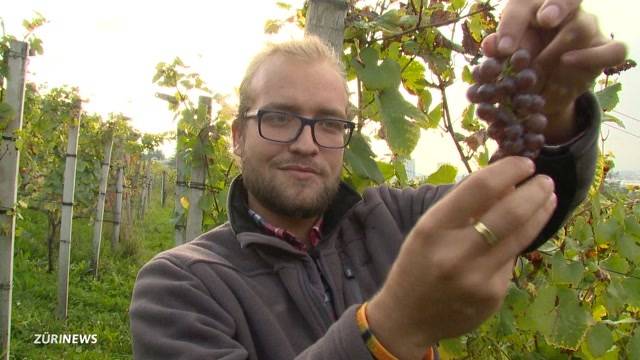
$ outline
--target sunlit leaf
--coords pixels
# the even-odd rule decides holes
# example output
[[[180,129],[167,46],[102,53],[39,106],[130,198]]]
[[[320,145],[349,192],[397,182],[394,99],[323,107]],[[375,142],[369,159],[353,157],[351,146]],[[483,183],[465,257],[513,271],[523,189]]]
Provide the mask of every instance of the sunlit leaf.
[[[411,120],[416,118],[421,119],[425,116],[414,106],[407,102],[397,90],[390,89],[381,92],[378,97],[379,105],[386,136],[386,140],[389,146],[394,153],[401,156],[409,156],[416,146],[420,136],[419,128],[416,122]]]
[[[435,185],[450,184],[455,182],[455,178],[457,174],[457,169],[455,166],[448,164],[443,164],[433,173],[429,175],[426,181],[427,183]]]
[[[609,111],[615,108],[619,101],[618,92],[620,92],[622,88],[622,83],[617,83],[609,86],[602,90],[596,92],[595,94],[601,107],[605,111]]]
[[[347,163],[353,170],[358,175],[364,178],[372,180],[377,183],[381,183],[385,180],[374,159],[375,155],[364,137],[358,133],[354,133],[348,147],[345,152],[345,159]]]
[[[180,196],[180,202],[181,206],[185,209],[188,209],[190,204],[188,198],[186,196],[182,196],[181,198]]]

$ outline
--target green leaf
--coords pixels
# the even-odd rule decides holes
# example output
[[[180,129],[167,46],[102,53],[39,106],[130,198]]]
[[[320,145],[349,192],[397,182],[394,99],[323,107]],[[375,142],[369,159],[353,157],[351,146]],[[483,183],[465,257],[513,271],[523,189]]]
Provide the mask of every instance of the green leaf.
[[[450,339],[443,339],[438,342],[438,351],[443,355],[450,355],[444,358],[456,358],[463,357],[466,353],[466,345],[462,341],[462,339],[458,338],[454,338]]]
[[[420,137],[420,133],[418,125],[409,119],[422,119],[424,115],[416,108],[405,100],[397,89],[388,89],[379,93],[378,101],[386,136],[386,140],[393,153],[401,156],[408,157],[415,148]]]
[[[436,128],[439,124],[442,118],[442,113],[443,105],[444,104],[440,103],[432,109],[432,111],[427,115],[428,121],[428,126],[425,128]]]
[[[281,8],[285,10],[290,10],[292,6],[293,5],[283,2],[276,2],[276,5]]]
[[[640,327],[638,327],[629,341],[627,345],[628,357],[628,359],[640,359]]]
[[[561,348],[575,350],[578,348],[586,332],[592,317],[587,310],[581,305],[574,290],[561,287],[546,286],[540,290],[537,297],[532,304],[530,314],[530,319],[536,324],[536,328],[545,336],[546,341],[550,344]]]
[[[45,52],[44,51],[41,38],[34,37],[30,39],[29,43],[30,43],[29,47],[30,55],[41,55]]]
[[[554,310],[557,292],[557,288],[553,286],[548,285],[540,288],[531,306],[531,310],[529,313],[530,319],[538,331],[542,334],[546,336],[551,334],[553,327],[553,323],[554,319],[552,315]]]
[[[472,84],[475,82],[473,78],[472,73],[468,65],[465,65],[462,72],[462,79],[465,83]]]
[[[608,313],[613,315],[618,313],[625,305],[626,299],[626,293],[619,279],[614,278],[609,284],[606,289],[606,292],[604,296],[603,301]]]
[[[466,4],[466,0],[452,0],[451,3],[450,10],[456,11],[462,9]]]
[[[396,157],[398,158],[393,159],[394,173],[399,182],[400,186],[406,186],[408,179],[406,169],[404,163],[405,159],[400,157]]]
[[[282,21],[278,20],[270,19],[265,22],[264,29],[264,33],[267,34],[273,34],[278,33],[282,25]]]
[[[364,178],[372,180],[379,184],[385,181],[374,159],[375,155],[371,149],[366,139],[360,133],[354,133],[348,147],[345,152],[345,159],[347,163],[356,174]]]
[[[208,192],[204,194],[203,194],[198,204],[200,209],[207,212],[212,211],[214,203],[214,197],[212,193]]]
[[[433,185],[450,184],[455,182],[455,178],[457,174],[457,169],[455,166],[448,164],[444,164],[439,167],[437,171],[428,176],[426,182]]]
[[[364,65],[353,58],[351,64],[367,89],[372,90],[397,89],[401,82],[401,69],[399,64],[395,61],[387,58],[378,66],[379,56],[377,50],[373,48],[365,48],[360,53],[360,57]]]
[[[626,278],[622,280],[622,286],[626,294],[627,298],[627,304],[632,305],[630,306],[640,307],[640,279],[634,278]]]
[[[603,115],[602,122],[612,122],[616,124],[618,126],[622,128],[626,128],[622,120],[609,114],[610,113],[606,113]]]
[[[607,326],[603,323],[598,323],[590,329],[586,339],[588,345],[589,351],[594,357],[598,357],[602,356],[613,346],[614,340],[611,332]]]
[[[390,179],[394,176],[395,176],[395,168],[393,165],[386,162],[376,162],[377,165],[384,178],[385,182],[386,181]]]
[[[479,131],[481,128],[479,123],[474,116],[475,112],[475,104],[471,104],[466,107],[464,111],[463,110],[462,128],[468,131],[473,132]]]
[[[617,83],[609,86],[602,90],[595,93],[596,96],[601,107],[604,111],[609,111],[615,108],[619,101],[618,92],[621,91],[622,87],[621,83]]]
[[[489,152],[485,145],[484,151],[480,152],[476,157],[478,165],[481,167],[485,167],[488,165],[489,161]]]
[[[593,244],[594,238],[592,227],[587,223],[585,218],[581,216],[575,218],[572,231],[572,235],[581,245],[586,246],[590,246]]]
[[[631,262],[635,264],[640,264],[640,246],[637,244],[632,235],[626,233],[621,236],[616,245],[618,250],[621,255]]]
[[[613,271],[617,273],[626,274],[630,270],[630,266],[628,262],[622,257],[618,254],[614,254],[601,263],[604,270],[609,271]]]
[[[630,215],[625,218],[625,232],[633,235],[639,238],[640,238],[640,223],[636,217]]]
[[[581,263],[573,262],[569,263],[565,260],[563,255],[558,250],[551,259],[551,281],[556,284],[568,284],[577,287],[584,275],[584,269]]]
[[[600,245],[605,244],[615,244],[619,235],[620,227],[614,219],[608,219],[607,221],[597,224],[595,230],[595,237],[596,243]]]
[[[399,26],[400,26],[402,15],[400,11],[396,9],[393,9],[386,12],[377,18],[374,22],[383,29],[392,32],[398,32],[402,30]]]

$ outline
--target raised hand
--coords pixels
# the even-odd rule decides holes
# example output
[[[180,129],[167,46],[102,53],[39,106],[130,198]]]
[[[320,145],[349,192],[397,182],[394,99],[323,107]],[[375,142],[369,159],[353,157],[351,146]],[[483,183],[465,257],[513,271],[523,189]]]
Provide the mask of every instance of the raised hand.
[[[556,205],[553,181],[545,176],[536,176],[527,180],[535,171],[531,160],[521,157],[508,157],[472,174],[420,218],[406,240],[383,288],[371,301],[368,307],[368,316],[372,331],[391,352],[402,358],[418,358],[425,346],[434,344],[440,339],[458,336],[474,329],[499,308],[507,291],[515,257],[526,248],[546,224]],[[491,236],[481,234],[474,226],[479,221],[494,234],[498,242],[491,244]]]
[[[497,33],[488,36],[483,43],[483,51],[489,57],[499,57],[509,55],[519,48],[528,49],[534,56],[533,64],[539,75],[538,90],[546,99],[545,113],[550,121],[544,134],[550,142],[561,142],[574,135],[575,126],[573,112],[576,98],[591,88],[591,84],[604,68],[622,63],[626,55],[626,47],[620,42],[609,39],[600,32],[596,18],[580,8],[580,0],[510,0],[505,7]]]

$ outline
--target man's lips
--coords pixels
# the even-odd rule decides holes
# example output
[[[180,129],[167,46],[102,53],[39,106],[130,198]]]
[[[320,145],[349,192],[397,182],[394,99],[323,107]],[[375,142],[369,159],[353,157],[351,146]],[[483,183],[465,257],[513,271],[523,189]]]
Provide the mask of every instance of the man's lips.
[[[321,173],[319,171],[312,167],[301,165],[286,165],[279,168],[282,170],[286,170],[299,172],[304,173],[310,173],[318,175]]]

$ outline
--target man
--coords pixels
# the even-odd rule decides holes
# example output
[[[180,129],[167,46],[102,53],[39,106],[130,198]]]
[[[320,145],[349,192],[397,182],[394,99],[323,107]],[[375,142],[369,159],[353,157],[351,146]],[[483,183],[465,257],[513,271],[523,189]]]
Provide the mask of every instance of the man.
[[[600,111],[587,86],[604,67],[620,63],[625,57],[625,46],[602,37],[592,16],[580,11],[578,0],[512,0],[506,5],[499,31],[485,40],[482,47],[488,56],[506,55],[523,46],[531,50],[540,69],[550,122],[546,136],[549,142],[536,163],[521,157],[508,157],[472,174],[455,187],[446,186],[399,190],[382,187],[365,190],[363,197],[339,181],[345,147],[354,128],[347,120],[348,98],[343,74],[329,50],[314,38],[273,46],[259,55],[249,67],[240,89],[239,117],[233,125],[234,152],[242,162],[242,175],[231,184],[228,203],[229,222],[189,243],[159,254],[140,271],[134,291],[130,314],[135,357],[149,359],[372,359],[427,359],[437,356],[433,350],[440,339],[462,335],[478,326],[499,308],[507,290],[515,257],[537,239],[551,236],[586,193],[593,173]]]

